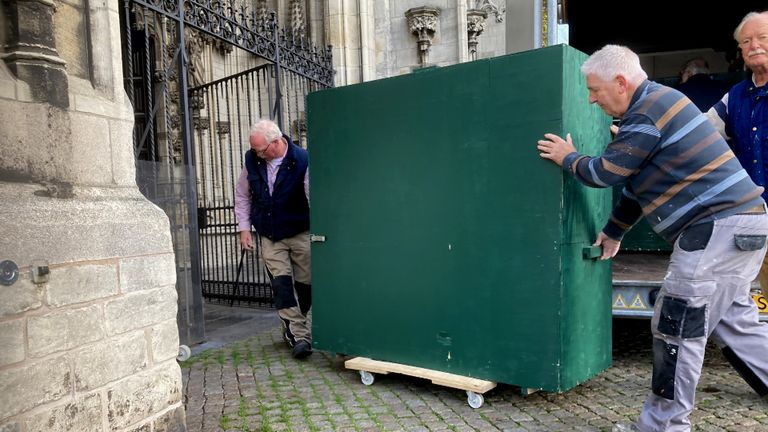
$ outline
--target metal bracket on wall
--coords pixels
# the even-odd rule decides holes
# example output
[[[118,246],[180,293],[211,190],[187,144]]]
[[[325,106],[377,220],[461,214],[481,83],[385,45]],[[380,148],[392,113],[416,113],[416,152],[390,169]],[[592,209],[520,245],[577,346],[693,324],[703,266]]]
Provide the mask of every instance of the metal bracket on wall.
[[[0,284],[4,285],[9,286],[13,284],[18,280],[19,274],[19,270],[17,265],[13,261],[5,260],[0,263]]]
[[[47,262],[40,260],[36,260],[32,263],[30,271],[33,283],[38,284],[42,284],[48,282],[50,275],[50,269]]]

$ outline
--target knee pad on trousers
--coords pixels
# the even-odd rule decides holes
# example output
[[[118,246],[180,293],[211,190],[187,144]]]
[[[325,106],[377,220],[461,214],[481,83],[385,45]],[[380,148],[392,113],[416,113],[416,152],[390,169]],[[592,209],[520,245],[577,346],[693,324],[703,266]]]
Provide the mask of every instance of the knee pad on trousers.
[[[293,280],[291,276],[277,276],[272,280],[273,298],[275,307],[279,310],[297,306],[296,299],[294,293]]]
[[[729,347],[726,346],[721,349],[725,357],[738,373],[757,394],[762,397],[768,395],[768,386],[763,382],[760,379],[748,365]]]
[[[298,282],[295,282],[295,288],[298,299],[299,306],[302,314],[306,316],[312,305],[312,301],[311,284],[306,284]]]
[[[651,385],[653,393],[660,397],[670,400],[674,400],[675,396],[675,378],[678,350],[677,345],[667,343],[663,340],[658,338],[653,338],[653,351],[654,357],[653,362],[652,385]]]
[[[694,307],[690,306],[687,300],[674,297],[664,296],[661,299],[662,303],[660,316],[657,327],[659,332],[672,337],[681,337],[687,339],[700,338],[706,336],[706,326],[707,306]]]

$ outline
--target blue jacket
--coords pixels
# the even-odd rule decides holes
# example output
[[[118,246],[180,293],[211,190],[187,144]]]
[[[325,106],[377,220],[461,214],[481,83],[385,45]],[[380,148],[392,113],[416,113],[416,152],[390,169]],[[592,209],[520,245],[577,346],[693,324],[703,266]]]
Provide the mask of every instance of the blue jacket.
[[[245,153],[245,164],[247,168],[251,197],[251,204],[250,217],[252,225],[259,234],[273,241],[279,241],[296,235],[309,229],[309,204],[304,189],[304,180],[308,167],[308,154],[306,150],[294,144],[288,137],[284,136],[288,143],[287,151],[276,177],[272,195],[269,194],[267,179],[266,161],[256,155],[254,151],[250,150]]]
[[[756,88],[750,77],[737,84],[729,91],[727,112],[722,113],[722,106],[718,113],[725,122],[725,132],[731,139],[730,144],[742,165],[756,184],[764,187],[768,186],[768,100],[768,85]],[[762,194],[764,199],[768,199],[768,190]]]

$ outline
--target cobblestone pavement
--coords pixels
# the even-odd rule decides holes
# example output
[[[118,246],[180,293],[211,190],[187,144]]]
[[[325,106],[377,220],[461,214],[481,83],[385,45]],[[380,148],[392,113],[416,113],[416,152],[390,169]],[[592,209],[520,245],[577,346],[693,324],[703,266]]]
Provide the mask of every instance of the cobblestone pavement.
[[[202,352],[182,364],[188,431],[193,432],[228,431],[584,431],[606,431],[617,421],[630,421],[637,417],[650,382],[651,364],[651,341],[647,321],[615,320],[614,325],[614,357],[613,366],[589,381],[563,394],[537,393],[523,397],[514,386],[501,385],[485,394],[485,404],[479,409],[470,408],[462,391],[434,385],[425,380],[399,375],[378,376],[372,386],[363,386],[357,373],[343,368],[343,362],[332,353],[317,352],[305,361],[293,360],[282,340],[277,325],[246,340]],[[707,352],[703,374],[698,387],[696,408],[691,417],[695,431],[768,431],[768,405],[758,397],[730,367],[717,349],[710,345]]]

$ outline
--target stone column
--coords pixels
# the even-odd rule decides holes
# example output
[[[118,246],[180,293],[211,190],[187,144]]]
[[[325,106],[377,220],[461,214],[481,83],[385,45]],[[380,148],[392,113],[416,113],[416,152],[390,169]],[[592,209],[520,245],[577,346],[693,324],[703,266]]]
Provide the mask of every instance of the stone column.
[[[468,0],[456,0],[457,29],[462,29],[468,27],[467,15],[467,11],[472,8],[468,6]],[[458,62],[461,63],[469,60],[468,43],[467,33],[461,31],[457,31],[458,39],[457,43],[458,57]]]
[[[0,76],[0,180],[0,261],[12,262],[16,276],[0,289],[0,431],[185,431],[181,375],[176,359],[179,350],[174,258],[167,216],[138,192],[132,144],[133,112],[123,89],[119,9],[123,6],[116,0],[100,2],[71,1],[54,4],[47,0],[5,0],[0,5],[10,28],[5,31]]]
[[[336,86],[358,83],[362,81],[362,61],[360,0],[326,0],[325,8],[326,44],[332,47],[333,68],[336,72],[334,79]]]
[[[6,3],[4,15],[9,28],[2,57],[10,71],[19,79],[27,83],[35,100],[47,102],[56,107],[65,108],[69,106],[68,81],[65,69],[65,61],[59,57],[53,32],[53,17],[55,6],[51,0],[14,0]]]
[[[374,10],[374,0],[359,0],[360,32],[361,63],[362,81],[368,81],[376,78],[376,63],[375,65],[376,53],[375,23]]]
[[[417,37],[418,41],[417,43],[419,55],[419,62],[422,67],[428,65],[428,58],[429,52],[432,42],[432,38],[437,29],[439,12],[437,8],[422,6],[423,7],[412,8],[406,11],[405,15],[407,19],[409,31]]]

